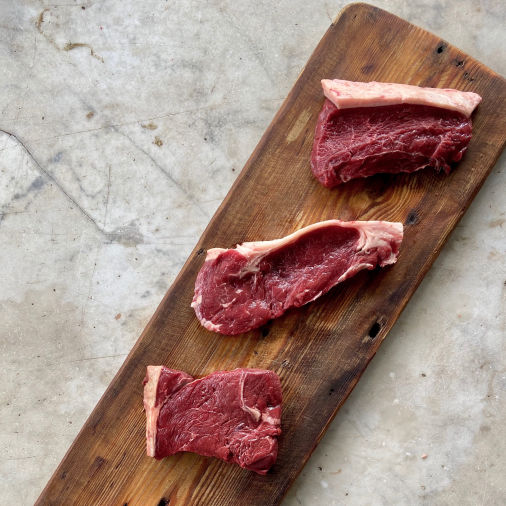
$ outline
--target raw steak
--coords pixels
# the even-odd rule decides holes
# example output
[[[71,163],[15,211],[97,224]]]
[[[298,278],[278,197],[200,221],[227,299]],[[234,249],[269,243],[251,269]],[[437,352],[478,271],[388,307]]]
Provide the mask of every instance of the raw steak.
[[[205,262],[197,277],[192,305],[201,324],[209,330],[230,335],[242,333],[260,326],[269,320],[280,316],[290,307],[298,307],[314,300],[337,284],[352,276],[362,269],[374,269],[377,265],[385,266],[396,262],[403,235],[403,224],[380,221],[350,221],[330,220],[310,225],[280,240],[244,243],[233,249],[215,248],[208,250]]]
[[[472,134],[471,113],[481,100],[480,96],[474,93],[448,89],[424,88],[409,85],[382,83],[359,83],[337,80],[322,80],[326,100],[317,122],[311,160],[312,173],[325,186],[330,188],[354,178],[371,176],[377,173],[413,172],[428,166],[449,172],[451,163],[459,161],[466,150]]]
[[[240,369],[216,372],[197,380],[186,373],[161,366],[148,366],[144,384],[144,404],[147,420],[146,428],[147,454],[158,459],[183,451],[193,452],[201,455],[216,457],[264,475],[276,461],[278,449],[277,437],[281,432],[280,426],[282,394],[279,377],[272,371],[256,369]]]

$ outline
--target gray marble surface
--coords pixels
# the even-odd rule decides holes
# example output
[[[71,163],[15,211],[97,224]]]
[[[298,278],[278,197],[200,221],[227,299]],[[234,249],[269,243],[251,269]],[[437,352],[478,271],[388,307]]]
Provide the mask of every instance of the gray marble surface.
[[[30,504],[35,500],[141,332],[329,24],[345,2],[286,0],[276,2],[212,1],[73,2],[19,1],[0,0],[0,413],[0,504]],[[505,161],[503,157],[331,427],[286,498],[284,505],[505,504],[506,448],[505,358],[506,250]],[[386,0],[374,3],[436,33],[505,75],[506,14],[503,0],[420,1]]]

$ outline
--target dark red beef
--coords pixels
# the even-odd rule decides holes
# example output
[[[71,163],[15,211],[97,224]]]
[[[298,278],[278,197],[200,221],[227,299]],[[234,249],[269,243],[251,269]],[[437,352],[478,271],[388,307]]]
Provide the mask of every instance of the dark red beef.
[[[269,320],[281,316],[289,307],[299,307],[317,298],[334,286],[362,270],[395,263],[403,234],[402,224],[378,221],[363,221],[347,222],[336,220],[329,220],[306,227],[282,239],[247,243],[228,250],[216,248],[209,250],[204,264],[197,277],[192,305],[202,325],[209,330],[230,335],[242,333],[260,326]]]
[[[431,106],[404,104],[373,107],[363,107],[344,109],[338,109],[330,100],[326,99],[317,123],[311,160],[312,173],[323,185],[330,188],[354,178],[365,177],[380,173],[413,172],[428,166],[449,172],[451,163],[460,161],[472,136],[472,124],[471,119],[458,112]]]
[[[200,379],[195,379],[183,372],[169,369],[163,366],[148,366],[144,385],[144,402],[147,418],[146,436],[147,440],[147,454],[158,459],[183,451],[193,452],[201,455],[216,457],[264,475],[277,459],[278,446],[277,437],[281,432],[280,426],[282,394],[278,376],[272,371],[256,369],[239,369],[216,372]]]

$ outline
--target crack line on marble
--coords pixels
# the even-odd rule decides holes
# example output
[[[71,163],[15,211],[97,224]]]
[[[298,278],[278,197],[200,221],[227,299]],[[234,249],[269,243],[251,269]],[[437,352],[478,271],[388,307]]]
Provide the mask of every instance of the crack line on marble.
[[[249,48],[255,48],[257,49],[250,52],[255,58],[264,72],[266,76],[270,83],[274,85],[274,83],[269,71],[268,71],[264,61],[258,55],[263,54],[263,50],[257,47],[255,41],[242,30],[237,24],[236,18],[224,9],[220,8],[219,9],[228,23],[236,32],[242,40],[246,42]]]
[[[16,140],[24,149],[39,170],[43,174],[66,196],[68,200],[74,204],[77,208],[94,226],[99,233],[107,238],[107,234],[105,232],[87,212],[65,189],[48,170],[43,167],[34,156],[25,144],[21,140],[18,136],[10,132],[4,130],[0,128],[0,132],[10,136]]]
[[[330,23],[333,24],[333,20],[330,14],[328,9],[328,5],[326,3],[325,6],[325,11],[329,20],[330,20]]]
[[[122,132],[115,128],[113,128],[114,131],[128,140],[134,146],[146,156],[154,165],[156,167],[166,176],[168,180],[172,182],[183,194],[201,213],[204,217],[208,218],[208,215],[197,200],[164,168],[141,146],[134,141],[130,136]]]
[[[31,65],[29,66],[30,70],[32,70],[35,64],[36,59],[37,47],[37,37],[35,33],[34,36],[34,48]]]
[[[104,216],[103,223],[104,229],[106,226],[107,219],[108,213],[109,199],[110,195],[111,181],[111,167],[112,166],[108,165],[108,172],[107,189],[107,193],[106,198]]]
[[[30,142],[34,142],[57,139],[69,136],[98,131],[110,128],[113,130],[117,127],[127,126],[151,121],[168,117],[208,110],[218,107],[224,104],[230,104],[235,102],[233,101],[224,101],[217,104],[213,104],[192,109],[168,113],[161,115],[129,121],[121,123],[108,124],[98,127],[82,130],[70,132],[48,137],[39,137],[30,139]],[[20,119],[30,119],[37,116],[26,116],[28,117],[14,118],[4,118],[4,121],[17,121]],[[265,99],[275,101],[284,99]],[[2,148],[1,151],[11,148]],[[46,121],[44,125],[49,124]],[[89,105],[88,108],[92,108]]]
[[[48,178],[79,210],[94,226],[101,236],[103,236],[108,244],[119,242],[121,242],[121,234],[115,230],[108,232],[98,225],[98,224],[93,218],[65,189],[48,170],[41,166],[41,165],[24,143],[20,139],[17,135],[0,128],[0,131],[16,140],[19,145],[22,146],[40,172]],[[0,225],[8,214],[13,214],[8,211],[4,212],[5,206],[0,210]],[[108,203],[110,188],[110,169],[109,167],[107,205]],[[31,202],[28,202],[22,212],[26,212]],[[106,224],[105,221],[107,213],[107,208],[104,217],[104,228]],[[21,196],[24,197],[29,193],[27,192]],[[36,231],[37,234],[43,235],[43,233]]]
[[[97,248],[93,264],[93,269],[89,281],[87,295],[82,304],[81,309],[81,318],[79,326],[80,328],[79,333],[79,337],[81,337],[83,333],[84,329],[84,323],[87,305],[89,300],[91,300],[91,295],[93,288],[93,284],[94,276],[96,272],[96,268],[99,254],[101,250]]]
[[[80,359],[72,360],[67,363],[70,363],[82,362],[84,361],[95,360],[108,358],[112,358],[126,356],[129,354],[127,353],[123,353],[119,354],[102,356],[91,357],[87,357]]]

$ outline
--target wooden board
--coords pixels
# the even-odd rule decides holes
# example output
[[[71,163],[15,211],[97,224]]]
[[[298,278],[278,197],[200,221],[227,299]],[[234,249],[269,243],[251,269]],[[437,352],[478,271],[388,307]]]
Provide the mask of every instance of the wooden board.
[[[203,504],[208,505],[270,505],[279,503],[366,367],[494,165],[504,145],[506,134],[505,102],[506,84],[505,80],[443,40],[384,11],[365,4],[353,4],[344,10],[326,33],[234,185],[138,341],[39,498],[38,504],[113,505]],[[231,247],[241,241],[279,238],[303,226],[329,218],[402,221],[407,226],[398,264],[386,269],[360,273],[315,302],[288,313],[271,324],[239,337],[226,337],[203,330],[190,307],[196,274],[203,263],[206,247]],[[464,159],[449,176],[425,169],[413,175],[379,176],[350,182],[331,191],[323,187],[311,176],[309,165],[315,122],[324,100],[319,82],[324,76],[363,81],[376,80],[475,91],[484,98],[474,117],[473,138]],[[249,367],[270,368],[281,376],[284,400],[279,460],[265,478],[214,459],[184,453],[158,462],[145,456],[145,417],[142,405],[142,382],[147,364],[164,364],[199,377],[216,370]]]

